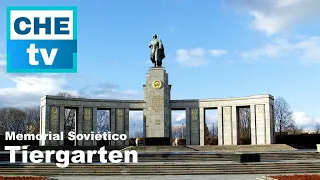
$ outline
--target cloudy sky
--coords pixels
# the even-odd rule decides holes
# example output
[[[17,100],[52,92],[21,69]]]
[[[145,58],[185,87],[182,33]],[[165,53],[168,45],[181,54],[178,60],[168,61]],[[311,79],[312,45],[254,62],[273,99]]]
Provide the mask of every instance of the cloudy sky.
[[[164,43],[166,54],[164,64],[169,74],[169,80],[172,85],[172,99],[218,98],[244,96],[267,93],[277,97],[281,96],[288,101],[294,113],[294,117],[298,125],[311,129],[316,121],[320,122],[320,71],[320,25],[319,21],[320,11],[320,0],[314,0],[203,0],[196,1],[188,0],[161,0],[157,1],[143,0],[134,1],[112,0],[81,1],[77,0],[57,0],[53,1],[45,0],[1,0],[0,5],[0,22],[3,26],[0,30],[0,106],[20,106],[39,105],[40,96],[55,94],[60,91],[66,91],[86,97],[99,98],[126,99],[143,99],[143,91],[142,86],[145,82],[145,75],[150,65],[148,45],[153,33],[157,33]],[[7,74],[5,70],[6,38],[5,25],[6,19],[5,10],[7,6],[23,6],[26,5],[70,5],[78,7],[78,74]],[[180,112],[173,116],[178,121],[183,116]],[[213,112],[209,119],[213,119],[216,116]]]

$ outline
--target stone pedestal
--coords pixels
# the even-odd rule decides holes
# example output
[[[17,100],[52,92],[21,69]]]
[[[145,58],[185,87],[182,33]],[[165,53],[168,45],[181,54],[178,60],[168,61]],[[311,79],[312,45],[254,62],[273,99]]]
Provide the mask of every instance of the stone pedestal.
[[[146,84],[144,85],[145,101],[146,102],[145,107],[144,115],[145,121],[145,129],[146,127],[145,136],[147,138],[155,138],[159,140],[159,138],[163,138],[167,139],[170,138],[171,132],[171,113],[169,105],[170,101],[170,95],[171,85],[168,84],[168,75],[164,68],[157,67],[155,68],[150,68],[146,78]],[[163,141],[166,142],[168,141]]]

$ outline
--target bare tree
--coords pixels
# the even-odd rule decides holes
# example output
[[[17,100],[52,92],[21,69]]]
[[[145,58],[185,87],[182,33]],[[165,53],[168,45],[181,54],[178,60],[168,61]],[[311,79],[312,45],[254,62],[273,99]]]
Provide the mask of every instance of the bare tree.
[[[279,133],[281,136],[281,133],[287,131],[294,126],[294,121],[292,120],[292,116],[293,112],[290,109],[290,107],[287,101],[281,97],[278,97],[275,101],[274,107],[275,125],[276,129]]]
[[[301,134],[302,134],[303,130],[303,129],[301,126],[300,128],[294,123],[290,123],[287,130],[286,131],[294,135]]]
[[[218,128],[216,124],[216,123],[213,122],[212,124],[211,131],[211,136],[214,137],[218,136]]]
[[[318,122],[315,127],[316,134],[319,134],[320,132],[320,123]]]
[[[7,127],[7,131],[13,131],[17,133],[25,133],[26,129],[25,124],[25,119],[26,115],[24,111],[20,109],[16,108],[8,108],[7,115],[7,122],[8,120]]]
[[[66,131],[65,135],[66,134],[71,131],[75,131],[76,123],[75,125],[76,115],[76,111],[77,110],[73,109],[66,108],[65,111],[65,121],[64,128]],[[62,96],[64,98],[80,98],[68,92],[60,92],[56,95],[58,96]]]
[[[211,134],[209,129],[207,123],[204,123],[205,128],[204,126],[205,130],[205,137],[210,137],[210,133]]]
[[[243,108],[239,108],[239,123],[240,137],[246,139],[250,138],[251,136],[251,124],[250,126],[251,118],[251,113],[250,108],[244,107]]]
[[[37,107],[29,107],[24,109],[25,115],[25,121],[26,129],[26,133],[31,134],[35,134],[39,133],[40,125],[40,108],[36,106]]]
[[[110,111],[106,110],[99,110],[97,113],[97,132],[100,132],[101,133],[110,131]]]
[[[64,98],[82,98],[82,97],[69,93],[71,92],[62,91],[56,94],[58,96],[62,96]]]
[[[185,138],[186,136],[186,129],[185,125],[176,125],[172,126],[172,137],[175,138]]]
[[[7,114],[8,108],[1,108],[0,111],[0,134],[5,134],[5,131],[7,131],[8,125],[8,121]]]

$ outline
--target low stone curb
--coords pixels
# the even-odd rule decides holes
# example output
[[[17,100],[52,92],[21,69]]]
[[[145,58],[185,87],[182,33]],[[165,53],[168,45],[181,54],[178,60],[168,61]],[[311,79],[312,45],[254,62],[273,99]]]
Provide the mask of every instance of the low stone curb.
[[[121,152],[125,150],[131,149],[133,146],[129,146],[129,147],[124,148],[119,151]]]
[[[277,180],[277,179],[269,177],[264,176],[260,178],[256,178],[256,180]]]

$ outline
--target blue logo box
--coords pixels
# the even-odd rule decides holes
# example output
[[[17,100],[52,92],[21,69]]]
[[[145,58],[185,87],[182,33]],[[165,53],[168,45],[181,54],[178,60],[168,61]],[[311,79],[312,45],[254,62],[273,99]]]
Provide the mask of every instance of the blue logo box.
[[[77,7],[37,7],[25,6],[23,7],[7,7],[7,73],[77,73]]]

